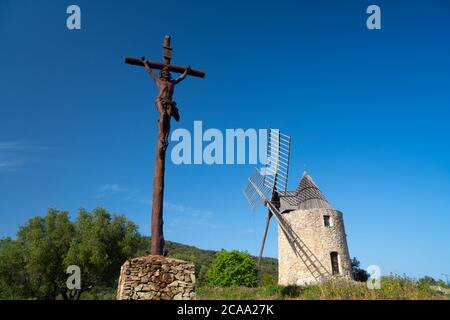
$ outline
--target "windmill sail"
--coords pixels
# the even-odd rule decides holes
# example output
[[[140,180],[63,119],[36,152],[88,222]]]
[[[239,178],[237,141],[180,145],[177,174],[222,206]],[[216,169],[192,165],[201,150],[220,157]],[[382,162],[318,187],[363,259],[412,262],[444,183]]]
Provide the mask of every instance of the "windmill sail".
[[[264,182],[265,186],[278,192],[285,192],[287,187],[290,152],[290,147],[291,137],[281,133],[279,129],[269,129],[268,137],[267,156],[267,164],[261,171],[264,176]]]
[[[249,179],[247,184],[244,189],[244,193],[253,209],[257,206],[260,201],[266,206],[268,201],[271,201],[279,207],[278,193],[286,191],[287,186],[289,163],[291,137],[282,133],[277,129],[269,129],[268,133],[267,156],[267,162],[264,168],[259,169],[257,168]],[[258,261],[258,265],[260,265],[267,235],[272,213],[270,208],[267,213],[266,223],[264,232]]]

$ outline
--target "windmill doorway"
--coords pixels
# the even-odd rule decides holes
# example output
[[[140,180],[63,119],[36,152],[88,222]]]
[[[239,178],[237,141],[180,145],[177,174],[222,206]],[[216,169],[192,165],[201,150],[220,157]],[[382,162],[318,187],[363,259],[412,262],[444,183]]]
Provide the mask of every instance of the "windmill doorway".
[[[338,275],[339,273],[339,268],[338,253],[336,252],[331,252],[330,254],[332,270],[332,275]]]

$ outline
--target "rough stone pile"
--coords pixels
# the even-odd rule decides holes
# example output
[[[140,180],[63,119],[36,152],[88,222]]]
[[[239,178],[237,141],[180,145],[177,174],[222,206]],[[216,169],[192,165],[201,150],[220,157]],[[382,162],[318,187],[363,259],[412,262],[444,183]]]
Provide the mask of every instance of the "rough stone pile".
[[[159,256],[145,256],[126,261],[122,266],[119,280],[117,296],[117,300],[193,300],[196,298],[195,291],[195,268],[193,264],[185,261]]]

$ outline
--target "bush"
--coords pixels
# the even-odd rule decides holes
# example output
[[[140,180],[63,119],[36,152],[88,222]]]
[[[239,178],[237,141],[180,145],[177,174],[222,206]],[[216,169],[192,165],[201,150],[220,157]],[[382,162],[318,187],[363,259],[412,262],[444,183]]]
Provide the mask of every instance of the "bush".
[[[229,252],[229,251],[222,250],[217,253],[213,261],[207,277],[208,279],[208,283],[213,286],[220,286],[224,287],[233,286],[242,286],[253,287],[257,285],[257,271],[256,264],[251,256],[246,252],[233,251]]]
[[[277,277],[276,277],[273,275],[266,272],[265,272],[261,274],[259,280],[259,285],[262,286],[276,285],[278,281],[277,282]]]
[[[366,282],[368,279],[370,275],[369,274],[366,270],[360,268],[360,262],[354,257],[351,261],[352,272],[352,276],[355,281],[364,282]]]
[[[300,286],[292,285],[288,285],[281,290],[282,295],[285,296],[293,298],[296,297],[300,296],[302,290]]]

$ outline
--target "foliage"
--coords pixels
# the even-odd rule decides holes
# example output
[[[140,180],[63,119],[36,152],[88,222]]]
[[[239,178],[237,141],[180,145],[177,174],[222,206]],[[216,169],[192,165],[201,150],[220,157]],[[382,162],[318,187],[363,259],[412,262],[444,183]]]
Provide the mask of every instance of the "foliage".
[[[370,275],[369,274],[366,270],[360,268],[360,260],[359,262],[355,256],[351,261],[352,272],[352,276],[355,281],[364,282],[366,282],[368,279]]]
[[[18,268],[26,275],[21,280],[23,286],[29,289],[24,298],[31,297],[41,299],[56,299],[58,295],[65,290],[67,277],[63,261],[64,257],[69,249],[73,237],[75,232],[73,224],[69,221],[68,212],[49,209],[46,217],[35,217],[31,219],[23,226],[19,230],[17,234],[17,240],[18,244],[22,249],[21,251],[24,264]]]
[[[5,238],[0,240],[0,299],[17,299],[21,298],[24,292],[30,292],[29,288],[25,286],[25,282],[20,279],[25,279],[26,275],[22,267],[24,265],[22,247],[19,243],[9,238]]]
[[[210,285],[227,287],[228,286],[256,286],[257,282],[257,270],[255,261],[247,252],[229,251],[222,250],[216,254],[208,273],[208,282]]]
[[[67,212],[50,209],[45,217],[34,217],[18,230],[16,241],[9,239],[0,240],[0,298],[7,299],[27,299],[31,298],[44,299],[79,299],[82,293],[96,286],[102,286],[113,287],[116,283],[121,264],[127,259],[135,255],[141,241],[136,225],[128,220],[123,216],[111,216],[105,209],[97,208],[90,213],[81,208],[76,222],[71,222]],[[68,290],[66,284],[68,276],[65,271],[69,265],[76,265],[80,267],[82,288],[78,290]]]
[[[81,208],[78,218],[75,224],[76,234],[64,261],[66,265],[76,265],[80,267],[83,273],[82,278],[82,287],[77,293],[77,299],[82,292],[89,290],[95,285],[107,286],[111,286],[117,278],[121,266],[127,258],[133,257],[136,253],[140,239],[136,225],[122,216],[111,216],[104,208],[95,208],[91,214]]]
[[[422,287],[439,286],[446,289],[450,289],[450,287],[448,283],[446,283],[442,280],[437,280],[429,276],[424,276],[418,280],[418,284]]]
[[[91,289],[91,290],[84,292],[80,299],[85,300],[114,300],[116,299],[116,295],[117,281],[114,286],[109,286],[105,287],[103,286],[96,286]]]
[[[266,286],[273,285],[277,284],[278,281],[277,276],[267,272],[263,272],[265,273],[261,273],[259,278],[258,280],[258,284],[261,286]]]

